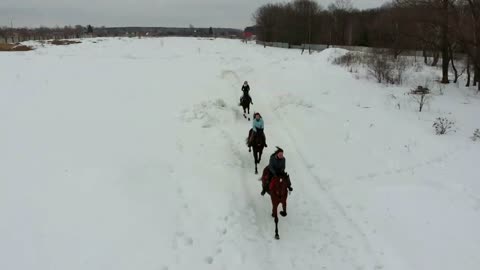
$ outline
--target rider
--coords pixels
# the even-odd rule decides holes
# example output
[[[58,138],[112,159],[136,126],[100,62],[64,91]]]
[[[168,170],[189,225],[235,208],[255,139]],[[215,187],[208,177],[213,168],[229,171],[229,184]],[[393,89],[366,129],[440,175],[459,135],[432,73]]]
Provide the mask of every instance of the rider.
[[[262,190],[261,195],[264,196],[268,189],[271,181],[273,177],[278,177],[286,175],[285,168],[286,161],[284,155],[283,156],[284,150],[277,146],[277,150],[270,156],[269,166],[268,164],[269,176],[265,185],[264,185]],[[292,190],[291,183],[288,183],[288,188],[291,192]]]
[[[248,142],[250,143],[248,144],[250,147],[251,143],[257,134],[260,133],[263,137],[265,143],[264,144],[265,147],[267,147],[265,134],[264,133],[264,122],[260,114],[261,113],[256,112],[254,115],[254,119],[252,122],[252,128],[250,132],[250,136]]]
[[[243,98],[249,98],[249,99],[251,103],[252,104],[253,104],[252,99],[249,94],[250,88],[250,87],[247,81],[245,81],[241,89],[242,93],[243,91],[243,95],[240,99],[240,106],[243,100]]]

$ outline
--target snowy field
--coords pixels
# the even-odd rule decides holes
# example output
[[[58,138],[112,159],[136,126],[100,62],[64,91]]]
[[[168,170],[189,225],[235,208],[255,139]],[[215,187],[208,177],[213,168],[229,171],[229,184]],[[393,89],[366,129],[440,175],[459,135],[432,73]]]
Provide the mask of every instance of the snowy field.
[[[480,97],[474,91],[453,85],[445,88],[420,115],[406,93],[410,87],[386,87],[369,80],[357,79],[344,68],[331,64],[332,58],[345,52],[332,49],[312,55],[300,55],[299,51],[263,47],[234,40],[202,40],[182,38],[160,39],[89,39],[78,45],[38,47],[34,52],[0,53],[0,270],[107,270],[279,269],[320,270],[480,270],[480,143],[470,139],[475,129],[480,127]],[[260,196],[261,187],[254,170],[253,158],[244,144],[251,123],[244,119],[237,105],[243,80],[249,81],[254,104],[252,111],[261,111],[265,121],[268,147],[260,168],[264,167],[276,144],[284,149],[294,189],[289,199],[288,217],[279,219],[280,241],[275,240],[270,198]],[[456,121],[456,132],[441,136],[436,136],[432,125],[435,118],[444,116]],[[410,79],[437,76],[438,71],[425,69],[423,73],[411,74]]]

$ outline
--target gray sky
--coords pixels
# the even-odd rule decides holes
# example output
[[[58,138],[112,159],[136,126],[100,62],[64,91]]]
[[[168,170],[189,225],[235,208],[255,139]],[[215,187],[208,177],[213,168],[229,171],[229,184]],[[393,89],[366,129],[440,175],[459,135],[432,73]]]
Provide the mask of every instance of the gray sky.
[[[252,24],[252,13],[263,4],[271,2],[286,2],[287,0],[177,0],[95,0],[91,1],[79,0],[0,0],[0,25],[8,26],[12,20],[15,27],[53,26],[74,25],[79,24],[83,25],[90,24],[97,26],[172,26],[187,27],[190,23],[197,27],[230,27],[243,29],[244,27]],[[387,0],[353,0],[354,6],[361,9],[379,6]],[[334,0],[317,0],[321,5],[325,7]]]

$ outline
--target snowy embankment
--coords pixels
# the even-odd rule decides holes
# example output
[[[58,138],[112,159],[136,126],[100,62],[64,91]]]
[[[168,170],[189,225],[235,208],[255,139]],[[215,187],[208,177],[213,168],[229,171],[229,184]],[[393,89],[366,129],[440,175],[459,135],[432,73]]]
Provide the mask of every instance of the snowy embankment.
[[[480,157],[480,145],[469,140],[475,128],[479,128],[480,99],[466,89],[446,88],[443,96],[437,95],[424,112],[419,115],[406,93],[408,88],[387,88],[366,80],[357,80],[343,68],[331,64],[332,57],[343,52],[330,49],[312,56],[302,55],[297,51],[262,47],[230,40],[167,39],[125,39],[85,40],[82,44],[63,47],[39,46],[35,51],[0,54],[0,124],[0,269],[118,269],[398,269],[475,270],[480,267],[480,233],[480,170],[475,166]],[[280,220],[280,241],[274,241],[269,197],[260,197],[258,177],[253,174],[253,160],[244,143],[251,124],[243,118],[237,105],[244,79],[251,83],[254,105],[252,111],[260,111],[265,119],[268,148],[261,163],[262,169],[275,145],[283,147],[294,190],[289,200],[288,217]],[[441,115],[456,120],[457,132],[442,136],[433,135],[432,121]]]

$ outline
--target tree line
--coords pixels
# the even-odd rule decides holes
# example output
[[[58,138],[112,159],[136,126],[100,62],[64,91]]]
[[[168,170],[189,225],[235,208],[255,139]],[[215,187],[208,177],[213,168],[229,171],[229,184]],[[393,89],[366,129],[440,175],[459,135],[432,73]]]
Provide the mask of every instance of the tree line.
[[[354,8],[351,0],[337,0],[325,8],[313,0],[294,0],[288,3],[268,4],[264,5],[257,9],[253,16],[257,30],[257,39],[267,42],[283,42],[295,45],[312,44],[340,45],[385,48],[396,58],[407,50],[422,51],[425,63],[436,66],[441,59],[442,72],[442,83],[449,83],[449,68],[452,67],[458,76],[454,61],[458,54],[466,55],[466,62],[469,86],[471,81],[470,66],[474,69],[473,85],[477,85],[480,79],[480,0],[394,0],[377,8],[365,10],[359,10]]]
[[[74,26],[70,26],[50,28],[46,27],[30,28],[18,28],[0,27],[0,38],[6,43],[13,42],[16,38],[18,42],[30,40],[58,39],[80,38],[85,34],[92,34],[94,30],[91,25],[85,26],[78,25]]]

